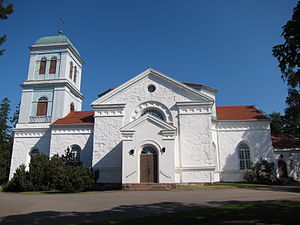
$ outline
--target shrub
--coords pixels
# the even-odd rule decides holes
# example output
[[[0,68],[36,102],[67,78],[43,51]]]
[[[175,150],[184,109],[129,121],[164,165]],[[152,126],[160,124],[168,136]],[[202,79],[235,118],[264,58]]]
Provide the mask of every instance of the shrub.
[[[3,191],[19,192],[30,191],[34,188],[31,182],[29,177],[29,173],[25,170],[25,166],[23,163],[21,166],[17,168],[12,179],[6,184],[3,187]]]
[[[91,187],[94,182],[94,177],[91,171],[83,166],[84,165],[72,165],[74,166],[67,165],[65,168],[64,172],[60,180],[61,181],[59,189],[65,192],[78,192],[85,191],[91,188]]]
[[[251,164],[250,169],[246,170],[243,174],[243,178],[247,183],[260,184],[271,184],[272,182],[272,178],[274,167],[274,163],[268,163],[265,159],[261,159],[260,161],[254,164]]]
[[[63,156],[54,155],[50,160],[48,156],[40,154],[32,157],[29,166],[29,172],[25,171],[25,166],[23,165],[19,167],[13,177],[4,188],[5,191],[19,192],[26,191],[47,191],[55,189],[66,192],[79,192],[88,190],[95,182],[96,177],[92,170],[85,167],[81,164],[75,164],[67,160],[67,157]]]

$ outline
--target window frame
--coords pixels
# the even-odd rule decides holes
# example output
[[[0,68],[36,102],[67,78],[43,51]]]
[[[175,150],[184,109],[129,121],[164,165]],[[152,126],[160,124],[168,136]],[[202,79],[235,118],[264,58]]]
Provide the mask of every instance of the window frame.
[[[239,163],[239,166],[240,170],[245,170],[250,169],[251,163],[251,153],[249,145],[245,143],[240,143],[238,146]]]
[[[47,59],[48,58],[44,57],[42,58],[41,58],[39,66],[39,74],[41,75],[45,75],[46,73]]]
[[[36,115],[37,116],[47,116],[48,112],[48,98],[45,96],[43,96],[39,98],[37,102]]]
[[[49,74],[56,74],[57,62],[57,57],[52,57],[50,61],[50,63]]]

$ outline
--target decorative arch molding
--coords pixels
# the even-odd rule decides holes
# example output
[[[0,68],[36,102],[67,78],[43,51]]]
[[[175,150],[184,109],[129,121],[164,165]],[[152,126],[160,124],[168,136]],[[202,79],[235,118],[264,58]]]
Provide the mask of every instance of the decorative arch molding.
[[[135,151],[136,153],[137,151],[138,155],[140,155],[142,151],[144,146],[153,146],[155,149],[156,147],[157,153],[158,154],[162,147],[156,142],[152,140],[145,140],[141,142],[136,146]]]
[[[170,111],[166,106],[161,103],[154,101],[149,101],[142,103],[136,107],[136,108],[131,115],[130,119],[130,123],[131,122],[136,119],[140,117],[142,114],[144,110],[144,109],[149,108],[157,109],[158,110],[164,114],[165,120],[167,123],[171,123],[173,121],[172,116]]]

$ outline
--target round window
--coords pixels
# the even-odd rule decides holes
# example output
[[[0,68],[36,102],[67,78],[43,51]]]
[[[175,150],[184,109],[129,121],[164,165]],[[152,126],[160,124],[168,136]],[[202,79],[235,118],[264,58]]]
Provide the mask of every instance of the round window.
[[[156,87],[152,84],[148,86],[148,91],[151,93],[155,91],[156,89]]]

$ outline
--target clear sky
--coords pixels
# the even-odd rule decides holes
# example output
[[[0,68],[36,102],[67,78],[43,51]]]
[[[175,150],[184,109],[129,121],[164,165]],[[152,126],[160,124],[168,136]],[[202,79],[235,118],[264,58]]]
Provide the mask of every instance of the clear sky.
[[[0,35],[7,34],[8,38],[6,43],[0,47],[6,48],[5,54],[0,56],[1,80],[0,99],[7,97],[11,100],[13,109],[20,100],[22,90],[19,85],[26,79],[29,59],[29,47],[39,38],[45,36],[57,35],[60,29],[58,17],[63,17],[64,21],[63,31],[78,49],[84,61],[81,92],[85,95],[83,110],[91,110],[90,103],[97,98],[98,94],[109,88],[116,87],[150,67],[183,82],[200,83],[212,88],[219,90],[217,97],[217,105],[221,106],[240,105],[255,105],[267,113],[275,111],[284,112],[287,89],[280,77],[280,73],[276,60],[272,55],[272,46],[283,42],[281,27],[292,17],[292,9],[296,6],[297,0],[158,0],[74,0],[70,1],[62,0],[43,1],[39,0],[16,1],[12,0],[6,0],[14,4],[15,10],[7,21],[0,21]]]

